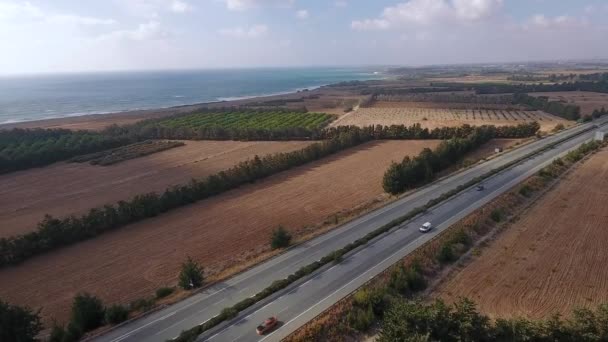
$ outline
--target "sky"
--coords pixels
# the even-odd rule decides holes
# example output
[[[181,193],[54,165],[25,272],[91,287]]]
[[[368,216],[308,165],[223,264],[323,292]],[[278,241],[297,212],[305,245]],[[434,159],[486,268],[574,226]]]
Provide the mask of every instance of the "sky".
[[[607,58],[608,51],[608,0],[85,0],[0,0],[0,74],[130,70],[231,68],[246,67],[396,65],[418,65]]]

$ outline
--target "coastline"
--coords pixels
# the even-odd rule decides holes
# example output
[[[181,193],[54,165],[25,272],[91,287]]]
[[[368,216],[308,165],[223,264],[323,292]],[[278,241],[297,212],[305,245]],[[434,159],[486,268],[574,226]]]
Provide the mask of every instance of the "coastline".
[[[115,124],[121,125],[134,123],[141,120],[157,118],[204,108],[216,108],[245,105],[252,102],[293,99],[301,98],[305,95],[325,95],[334,92],[326,85],[304,88],[267,95],[253,96],[245,96],[237,98],[225,98],[225,100],[181,105],[162,108],[143,109],[104,113],[88,114],[51,118],[36,120],[5,123],[0,123],[0,130],[16,128],[60,128],[78,130],[82,129],[89,130],[100,130],[110,125]],[[314,107],[308,109],[314,111]]]

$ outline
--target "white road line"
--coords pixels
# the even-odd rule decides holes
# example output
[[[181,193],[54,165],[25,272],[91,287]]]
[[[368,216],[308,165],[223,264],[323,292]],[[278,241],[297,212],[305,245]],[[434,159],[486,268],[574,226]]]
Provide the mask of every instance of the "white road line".
[[[111,341],[112,342],[118,342],[130,336],[134,333],[143,329],[157,322],[165,319],[169,317],[174,315],[177,311],[175,311],[171,313],[161,317],[140,327],[129,332]]]
[[[366,271],[346,284],[330,294],[297,316],[286,323],[280,328],[282,328],[286,326],[303,315],[317,306],[329,298],[342,290],[354,282],[358,280],[374,269],[399,253],[410,245],[425,236],[421,236],[414,240],[409,244],[404,247],[405,248],[400,249],[383,260],[382,261]],[[271,336],[278,330],[275,330],[274,332],[268,335],[260,341],[264,341]]]

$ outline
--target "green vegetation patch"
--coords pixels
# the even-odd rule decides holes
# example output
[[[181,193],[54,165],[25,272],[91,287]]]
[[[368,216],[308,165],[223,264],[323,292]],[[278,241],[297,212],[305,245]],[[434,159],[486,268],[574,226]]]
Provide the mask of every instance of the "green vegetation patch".
[[[178,141],[152,140],[143,141],[117,148],[81,156],[74,157],[69,161],[81,163],[88,162],[93,165],[97,165],[106,166],[116,164],[128,160],[148,155],[169,149],[186,145],[182,142]]]
[[[324,127],[332,120],[333,116],[325,113],[307,113],[295,111],[273,110],[274,111],[237,110],[232,111],[206,112],[177,116],[160,121],[159,125],[171,128],[187,128],[194,129],[215,127],[229,129],[258,129],[275,130],[299,127],[297,128],[315,129]]]

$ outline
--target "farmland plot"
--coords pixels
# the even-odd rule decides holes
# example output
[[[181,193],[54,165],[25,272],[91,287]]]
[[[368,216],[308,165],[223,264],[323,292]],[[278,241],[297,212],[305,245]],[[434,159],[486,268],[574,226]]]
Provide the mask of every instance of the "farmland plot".
[[[570,123],[565,120],[540,111],[507,110],[451,109],[404,107],[380,108],[372,107],[370,108],[361,108],[340,118],[331,124],[331,126],[340,126],[353,125],[357,126],[384,125],[410,125],[418,123],[427,128],[458,126],[463,124],[476,125],[494,125],[498,126],[513,125],[535,121],[539,123],[544,131],[550,130],[560,123],[566,126]]]
[[[26,233],[35,229],[38,223],[46,213],[58,217],[83,214],[91,208],[128,199],[136,195],[154,191],[160,192],[173,185],[185,184],[193,178],[204,177],[232,167],[237,163],[255,156],[292,151],[306,147],[313,142],[246,142],[224,141],[185,141],[185,146],[160,152],[106,167],[94,166],[87,163],[58,163],[42,168],[26,170],[0,176],[0,237]]]
[[[400,160],[407,155],[416,155],[425,147],[434,148],[440,142],[435,140],[419,141],[373,141],[306,165],[301,166],[266,179],[129,226],[70,247],[29,260],[18,266],[0,270],[0,297],[16,304],[27,304],[34,308],[43,307],[42,313],[47,322],[52,315],[62,321],[67,317],[71,300],[77,292],[85,291],[98,295],[107,303],[124,303],[153,294],[157,287],[174,285],[180,265],[188,255],[201,262],[210,277],[227,267],[245,262],[249,256],[269,249],[268,243],[271,230],[282,224],[296,235],[307,233],[336,213],[363,205],[378,197],[385,198],[381,182],[385,170],[391,162]],[[120,166],[143,158],[115,165]],[[112,168],[95,167],[100,170]]]
[[[173,128],[189,128],[193,129],[213,127],[244,129],[265,129],[269,130],[299,127],[310,129],[321,128],[331,121],[333,116],[323,113],[311,113],[276,111],[233,111],[231,112],[203,113],[197,113],[170,118],[159,121],[160,125]]]
[[[460,270],[440,286],[435,295],[452,302],[462,295],[477,302],[482,311],[494,317],[511,317],[524,316],[532,318],[548,318],[552,313],[570,314],[572,309],[579,307],[595,308],[599,303],[608,303],[608,253],[606,247],[608,243],[608,215],[605,204],[608,199],[608,150],[604,149],[596,154],[563,180],[553,189],[487,247],[467,266]]]

